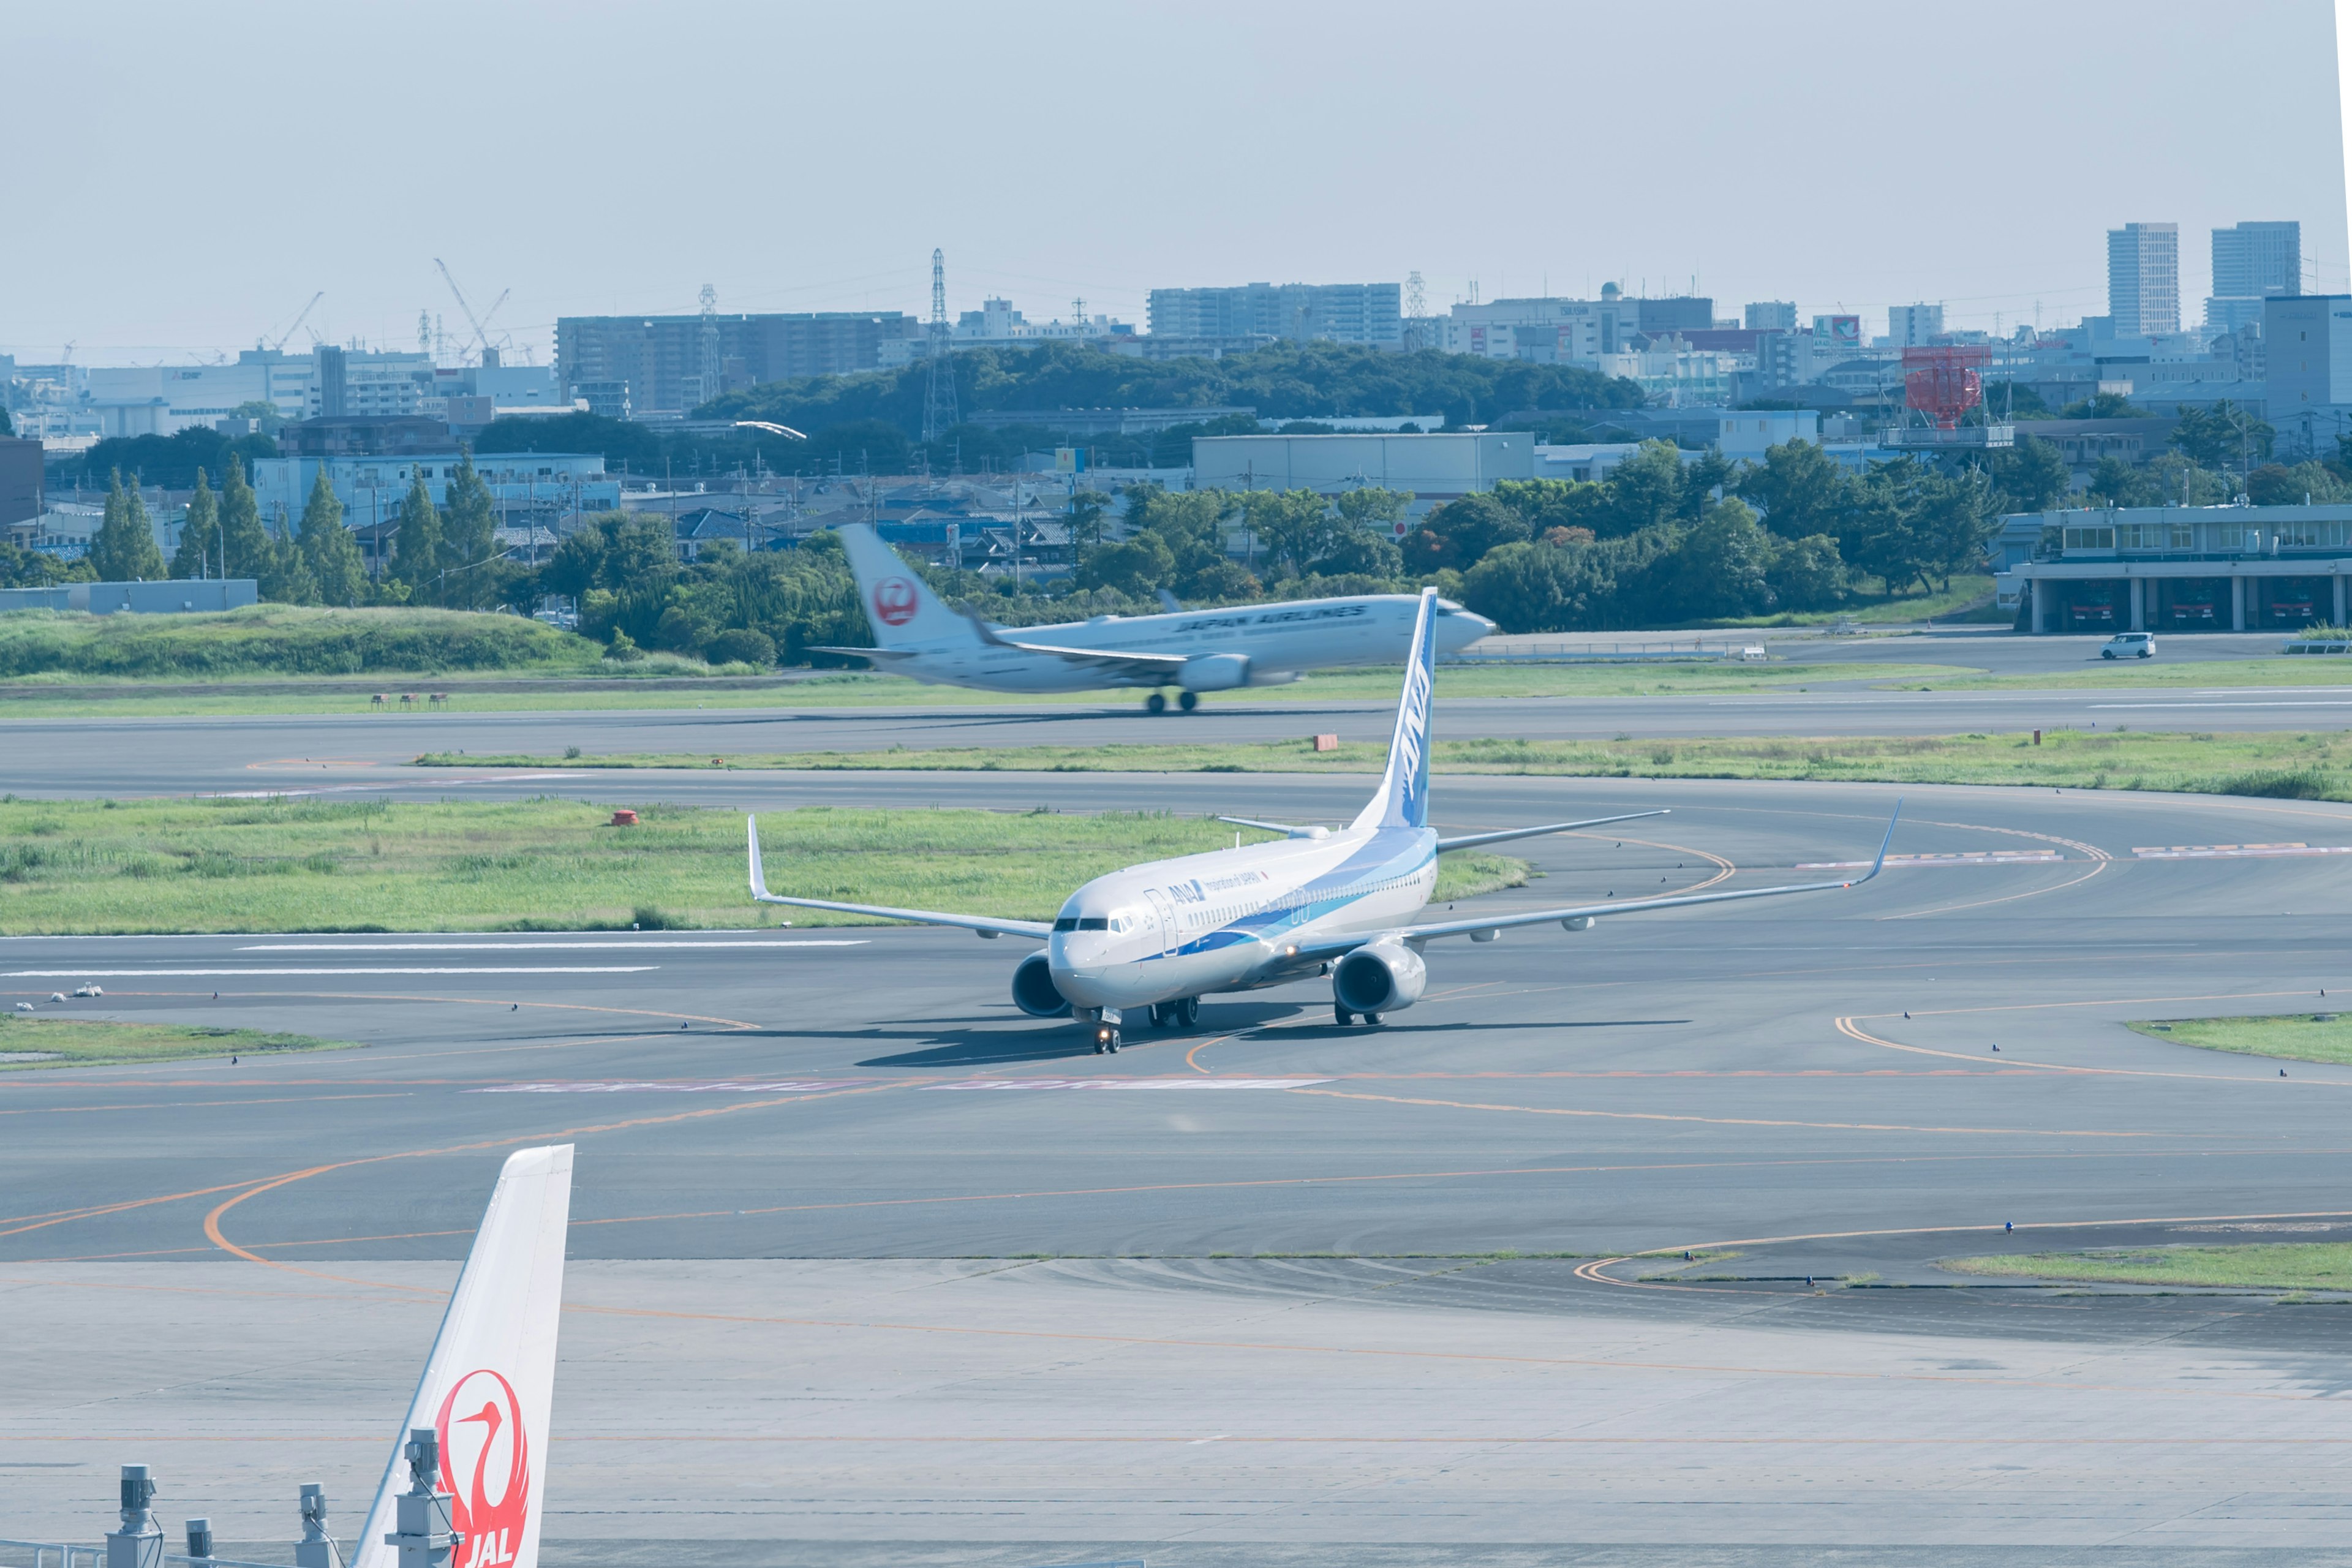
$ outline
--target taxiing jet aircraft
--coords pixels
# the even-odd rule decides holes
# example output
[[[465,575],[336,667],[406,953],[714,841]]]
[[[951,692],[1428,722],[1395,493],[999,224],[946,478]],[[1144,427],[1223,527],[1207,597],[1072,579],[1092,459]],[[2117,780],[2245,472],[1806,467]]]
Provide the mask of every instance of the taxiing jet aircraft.
[[[536,1568],[550,1440],[550,1416],[573,1152],[566,1144],[521,1149],[506,1161],[440,1326],[364,1528],[350,1556],[352,1568],[413,1568],[446,1562],[447,1568]]]
[[[1352,823],[1339,831],[1221,817],[1286,835],[1286,839],[1143,864],[1097,879],[1077,889],[1051,924],[772,895],[765,887],[755,818],[748,826],[751,896],[763,901],[1040,939],[1047,945],[1018,964],[1011,981],[1014,1004],[1034,1017],[1073,1016],[1094,1026],[1096,1052],[1118,1050],[1125,1014],[1148,1007],[1154,1026],[1191,1026],[1203,994],[1249,990],[1328,973],[1339,1023],[1372,1023],[1419,1000],[1425,985],[1424,944],[1444,936],[1492,942],[1504,928],[1558,922],[1571,931],[1588,929],[1600,917],[1853,887],[1882,870],[1894,821],[1867,875],[1855,879],[1611,902],[1432,922],[1418,919],[1433,892],[1441,852],[1655,816],[1657,811],[1441,838],[1428,825],[1430,713],[1438,600],[1433,589],[1423,591],[1382,782]]]
[[[1310,669],[1399,663],[1407,655],[1419,607],[1413,595],[1366,595],[1183,612],[1136,617],[1103,616],[1082,622],[1006,629],[947,607],[868,524],[846,524],[838,528],[877,645],[872,647],[814,647],[806,651],[863,657],[881,668],[929,682],[1015,693],[1054,693],[1110,688],[1151,688],[1145,705],[1153,713],[1164,712],[1169,701],[1160,688],[1174,686],[1181,710],[1193,710],[1201,692],[1288,683]],[[1445,600],[1437,604],[1436,645],[1440,652],[1455,652],[1496,630],[1493,623]]]

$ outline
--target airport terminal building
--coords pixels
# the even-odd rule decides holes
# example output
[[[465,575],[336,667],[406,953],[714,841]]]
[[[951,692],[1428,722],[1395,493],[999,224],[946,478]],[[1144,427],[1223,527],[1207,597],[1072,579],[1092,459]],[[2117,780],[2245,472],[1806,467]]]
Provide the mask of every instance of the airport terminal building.
[[[2346,625],[2347,577],[2352,577],[2352,505],[2071,509],[2012,516],[2002,532],[2011,538],[2039,523],[2040,537],[2031,552],[1997,575],[2001,606],[2021,610],[2023,624],[2035,633],[2242,631],[2295,631],[2315,622]]]

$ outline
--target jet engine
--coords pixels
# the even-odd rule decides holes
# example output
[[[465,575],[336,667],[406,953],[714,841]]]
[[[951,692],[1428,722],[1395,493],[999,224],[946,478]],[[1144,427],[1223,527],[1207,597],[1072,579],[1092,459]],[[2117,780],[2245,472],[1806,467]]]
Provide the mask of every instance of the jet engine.
[[[1422,956],[1402,942],[1383,942],[1359,948],[1340,960],[1333,971],[1333,990],[1336,1003],[1348,1011],[1363,1015],[1397,1011],[1415,1004],[1425,989],[1426,969]]]
[[[1035,1017],[1054,1017],[1068,1016],[1072,1005],[1059,992],[1053,980],[1046,954],[1041,951],[1029,953],[1015,969],[1011,986],[1013,1001],[1024,1014]]]
[[[1195,657],[1187,659],[1178,671],[1179,684],[1188,691],[1211,691],[1235,689],[1249,685],[1251,662],[1246,655],[1224,653]]]

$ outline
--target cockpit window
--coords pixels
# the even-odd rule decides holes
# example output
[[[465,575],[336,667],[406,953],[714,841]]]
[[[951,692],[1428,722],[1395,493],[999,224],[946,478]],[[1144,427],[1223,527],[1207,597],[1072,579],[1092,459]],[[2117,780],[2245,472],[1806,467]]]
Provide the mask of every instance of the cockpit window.
[[[1065,915],[1055,921],[1053,929],[1057,932],[1082,931],[1104,931],[1112,929],[1105,917],[1080,917]]]

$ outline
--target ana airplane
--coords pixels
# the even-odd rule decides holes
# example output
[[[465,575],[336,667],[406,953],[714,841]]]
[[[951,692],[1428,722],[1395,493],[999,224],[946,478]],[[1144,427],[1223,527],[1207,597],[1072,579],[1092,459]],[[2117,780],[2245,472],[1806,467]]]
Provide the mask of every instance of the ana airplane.
[[[1379,1024],[1386,1014],[1414,1005],[1425,987],[1424,945],[1441,937],[1494,941],[1505,928],[1558,922],[1570,931],[1588,930],[1597,918],[1853,887],[1882,870],[1894,821],[1867,875],[1851,880],[1683,895],[1434,921],[1419,919],[1435,883],[1441,852],[1664,815],[1662,810],[1443,838],[1428,826],[1430,709],[1439,601],[1433,588],[1423,593],[1384,774],[1378,790],[1351,823],[1339,831],[1231,817],[1220,819],[1286,835],[1284,839],[1139,865],[1097,879],[1077,889],[1051,923],[779,896],[766,889],[755,818],[748,826],[751,892],[757,900],[1043,940],[1013,973],[1012,998],[1024,1013],[1039,1017],[1074,1016],[1093,1026],[1096,1053],[1118,1050],[1126,1014],[1146,1008],[1157,1028],[1195,1024],[1202,995],[1254,989],[1328,973],[1339,1024]]]
[[[574,1148],[566,1144],[522,1149],[507,1159],[444,1317],[361,1535],[349,1552],[351,1568],[536,1568],[550,1443],[550,1416]],[[323,1497],[316,1518],[305,1495],[305,1525],[323,1542]]]
[[[1308,669],[1401,663],[1411,643],[1419,605],[1412,595],[1378,595],[1185,612],[1163,594],[1171,613],[1137,617],[1110,616],[1009,630],[946,606],[868,524],[845,524],[838,528],[877,645],[872,647],[814,647],[806,651],[863,657],[879,668],[928,682],[1014,693],[1053,693],[1111,688],[1151,688],[1144,706],[1154,714],[1167,710],[1165,687],[1176,687],[1179,708],[1192,712],[1202,692],[1288,683]],[[1437,602],[1438,651],[1455,652],[1496,630],[1493,623],[1449,602]]]

